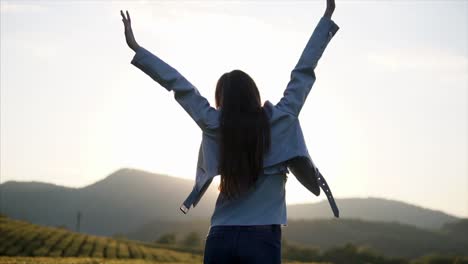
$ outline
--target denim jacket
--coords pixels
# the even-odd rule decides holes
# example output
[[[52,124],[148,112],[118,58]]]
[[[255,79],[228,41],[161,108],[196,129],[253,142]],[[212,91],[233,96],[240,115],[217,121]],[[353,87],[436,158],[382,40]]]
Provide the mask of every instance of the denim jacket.
[[[326,47],[339,28],[330,18],[322,17],[307,43],[301,55],[297,64],[291,73],[291,78],[279,102],[274,104],[267,100],[263,106],[269,118],[271,129],[271,149],[264,157],[264,168],[280,163],[285,163],[301,184],[317,196],[320,194],[320,187],[325,192],[335,217],[339,217],[339,213],[331,192],[323,176],[313,162],[308,152],[298,117],[302,107],[316,79],[314,70]],[[215,176],[219,175],[218,168],[218,140],[220,110],[212,107],[206,98],[200,94],[197,88],[193,85],[180,73],[157,56],[140,46],[136,51],[131,63],[149,76],[167,90],[174,92],[174,98],[193,119],[202,131],[202,138],[199,150],[195,181],[193,188],[181,205],[180,210],[186,214],[191,206],[195,207],[208,188]]]

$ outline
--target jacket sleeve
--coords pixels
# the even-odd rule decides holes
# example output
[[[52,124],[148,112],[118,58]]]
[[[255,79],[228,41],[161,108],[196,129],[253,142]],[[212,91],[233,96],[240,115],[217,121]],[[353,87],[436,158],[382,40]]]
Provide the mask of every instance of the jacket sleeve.
[[[326,47],[339,28],[332,20],[326,17],[322,17],[319,22],[304,49],[297,64],[291,73],[291,78],[284,92],[282,97],[275,107],[296,117],[298,116],[307,97],[316,79],[314,70]]]
[[[180,73],[160,58],[141,46],[135,50],[135,54],[130,63],[141,70],[166,89],[166,90],[174,92],[174,97],[176,100],[192,118],[202,130],[210,126],[210,122],[216,113],[216,108],[211,107],[207,99],[201,95],[197,88],[193,85]]]

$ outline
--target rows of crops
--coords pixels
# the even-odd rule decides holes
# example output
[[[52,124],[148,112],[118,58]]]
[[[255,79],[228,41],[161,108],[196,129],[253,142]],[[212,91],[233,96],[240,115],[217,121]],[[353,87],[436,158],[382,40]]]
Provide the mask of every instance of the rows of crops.
[[[24,221],[13,220],[5,217],[0,217],[0,256],[48,257],[74,257],[87,258],[128,259],[136,259],[149,260],[161,262],[180,262],[187,263],[200,262],[203,256],[160,248],[155,248],[142,243],[120,240],[77,233],[65,229],[50,227],[45,227],[34,225]]]
[[[195,263],[200,264],[202,261],[194,262],[162,262],[153,260],[137,259],[117,259],[95,258],[78,258],[72,257],[68,258],[46,257],[0,257],[0,264],[188,264],[186,263],[193,264]],[[304,262],[300,264],[305,264]]]
[[[153,261],[141,259],[110,259],[88,258],[63,258],[41,257],[0,257],[0,264],[173,264],[202,263],[200,262],[165,262]],[[292,262],[287,262],[284,264],[332,264],[332,263]]]

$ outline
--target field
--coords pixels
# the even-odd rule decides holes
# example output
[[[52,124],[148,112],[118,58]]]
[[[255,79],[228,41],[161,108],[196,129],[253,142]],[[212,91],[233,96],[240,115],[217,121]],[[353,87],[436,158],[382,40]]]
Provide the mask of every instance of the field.
[[[3,264],[171,264],[194,263],[202,263],[200,262],[163,262],[151,260],[147,260],[141,259],[140,260],[134,259],[116,259],[94,258],[79,258],[71,257],[67,258],[49,257],[0,257],[0,263]]]
[[[133,260],[111,259],[82,258],[63,258],[41,257],[0,257],[0,263],[3,264],[167,264],[177,264],[188,263],[186,262],[161,262],[146,260]],[[287,262],[287,264],[313,264],[315,263],[293,262]],[[200,261],[195,263],[201,263]]]
[[[184,247],[177,245],[146,243],[132,240],[97,236],[73,232],[62,228],[40,226],[24,221],[14,220],[0,215],[0,264],[150,264],[203,263],[203,250],[199,248]],[[431,255],[412,260],[398,259],[390,259],[350,244],[332,249],[328,251],[320,252],[310,248],[298,247],[289,244],[282,249],[283,263],[288,264],[298,263],[309,264],[325,263],[348,264],[360,264],[364,263],[387,264],[468,264],[468,258],[463,257]],[[292,262],[292,260],[300,260],[305,262]]]
[[[162,245],[146,243],[135,241],[96,236],[78,233],[60,228],[35,225],[25,221],[14,220],[0,215],[0,264],[122,264],[152,264],[203,263],[203,254],[198,250],[182,249],[178,250],[169,248]],[[300,262],[286,262],[291,264]]]
[[[102,261],[106,259],[139,259],[145,264],[144,260],[159,263],[199,263],[203,260],[201,255],[161,248],[148,244],[135,241],[122,240],[77,233],[64,229],[52,227],[45,227],[28,223],[29,222],[14,220],[4,217],[0,217],[0,256],[2,256],[0,263],[19,263],[21,262],[12,262],[12,258],[5,258],[9,257],[49,257],[56,258],[53,262],[58,263],[58,257],[75,257],[72,259],[64,260],[64,263],[103,263]],[[47,258],[23,258],[21,263],[37,263],[40,259],[41,263],[53,263]],[[120,262],[110,262],[106,261],[105,263],[122,263]],[[138,263],[133,260],[132,263]]]

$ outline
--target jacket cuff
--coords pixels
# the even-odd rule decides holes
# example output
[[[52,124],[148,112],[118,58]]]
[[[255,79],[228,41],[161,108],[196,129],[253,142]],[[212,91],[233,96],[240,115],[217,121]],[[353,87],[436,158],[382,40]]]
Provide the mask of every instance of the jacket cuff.
[[[150,52],[146,50],[146,49],[141,46],[139,46],[135,51],[135,53],[131,61],[131,65],[132,64],[136,66],[137,66],[138,62]]]
[[[328,37],[331,38],[334,36],[339,29],[340,27],[330,18],[323,16],[322,17],[319,22],[319,24],[323,24],[326,25],[327,28],[329,28],[328,31]]]

